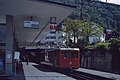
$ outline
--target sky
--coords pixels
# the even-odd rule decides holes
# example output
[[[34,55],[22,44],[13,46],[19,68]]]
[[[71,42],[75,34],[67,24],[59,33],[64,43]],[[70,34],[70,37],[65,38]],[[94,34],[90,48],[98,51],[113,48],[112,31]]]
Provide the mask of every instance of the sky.
[[[119,4],[120,6],[120,0],[107,0],[108,3],[112,3]],[[107,1],[105,0],[100,0],[105,2]]]

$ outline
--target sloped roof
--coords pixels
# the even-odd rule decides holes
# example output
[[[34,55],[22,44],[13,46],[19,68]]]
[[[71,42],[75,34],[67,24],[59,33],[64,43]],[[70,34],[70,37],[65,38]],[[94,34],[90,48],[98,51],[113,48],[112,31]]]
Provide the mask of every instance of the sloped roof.
[[[44,34],[48,31],[49,21],[50,21],[50,17],[57,17],[57,24],[59,24],[61,22],[68,16],[73,12],[74,12],[76,8],[73,6],[69,5],[65,5],[61,3],[51,2],[47,0],[2,0],[4,1],[0,1],[0,3],[2,3],[0,10],[2,10],[2,12],[0,12],[0,15],[12,15],[13,17],[13,23],[16,30],[15,29],[16,33],[16,37],[19,43],[19,46],[23,46],[34,45],[43,38]],[[39,21],[40,25],[39,23],[39,29],[32,29],[24,28],[24,21],[26,20],[30,20],[30,16],[33,16],[33,20]]]

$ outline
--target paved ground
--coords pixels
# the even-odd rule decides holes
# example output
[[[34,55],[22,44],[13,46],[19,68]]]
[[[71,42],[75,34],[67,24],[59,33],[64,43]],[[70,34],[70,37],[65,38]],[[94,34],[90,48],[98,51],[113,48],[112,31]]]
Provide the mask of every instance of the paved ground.
[[[90,74],[103,77],[115,80],[120,80],[120,75],[112,73],[105,72],[93,70],[81,68],[75,70],[78,71]]]
[[[28,80],[76,80],[72,78],[62,74],[54,72],[55,71],[49,70],[48,70],[39,66],[38,64],[33,63],[29,63],[29,65],[25,65],[27,64],[23,62],[23,70],[25,75],[25,79]]]
[[[52,70],[47,69],[42,66],[39,66],[39,65],[35,63],[29,62],[29,66],[28,64],[27,66],[25,62],[22,63],[23,65],[20,69],[18,73],[12,77],[0,77],[0,80],[76,80],[72,78],[62,74],[56,72]]]
[[[28,64],[27,66],[25,62],[22,63],[23,65],[19,71],[19,73],[15,75],[14,76],[13,78],[9,77],[0,77],[0,80],[76,80],[72,78],[65,75],[61,74],[49,69],[46,69],[46,68],[35,63],[29,62],[29,66]],[[115,74],[111,73],[104,72],[100,71],[91,70],[82,68],[76,69],[78,71],[85,72],[86,73],[95,75],[104,77],[109,78],[116,80],[120,80],[120,75]]]

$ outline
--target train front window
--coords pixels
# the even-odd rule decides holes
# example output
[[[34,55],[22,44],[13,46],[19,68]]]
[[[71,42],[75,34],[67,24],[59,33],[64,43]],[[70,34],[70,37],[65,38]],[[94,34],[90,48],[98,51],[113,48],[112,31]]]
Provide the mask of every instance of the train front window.
[[[70,58],[70,53],[69,53],[66,51],[62,51],[62,58],[67,59],[65,58]]]
[[[73,51],[75,52],[71,52],[71,58],[78,58],[78,51]]]

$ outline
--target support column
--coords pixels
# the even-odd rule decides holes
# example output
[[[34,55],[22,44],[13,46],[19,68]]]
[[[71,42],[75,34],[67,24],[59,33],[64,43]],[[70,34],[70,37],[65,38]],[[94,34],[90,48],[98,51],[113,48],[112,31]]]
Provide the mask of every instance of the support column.
[[[12,33],[13,27],[13,16],[7,15],[6,18],[6,57],[5,66],[5,70],[6,76],[12,76],[13,74],[13,31]]]

